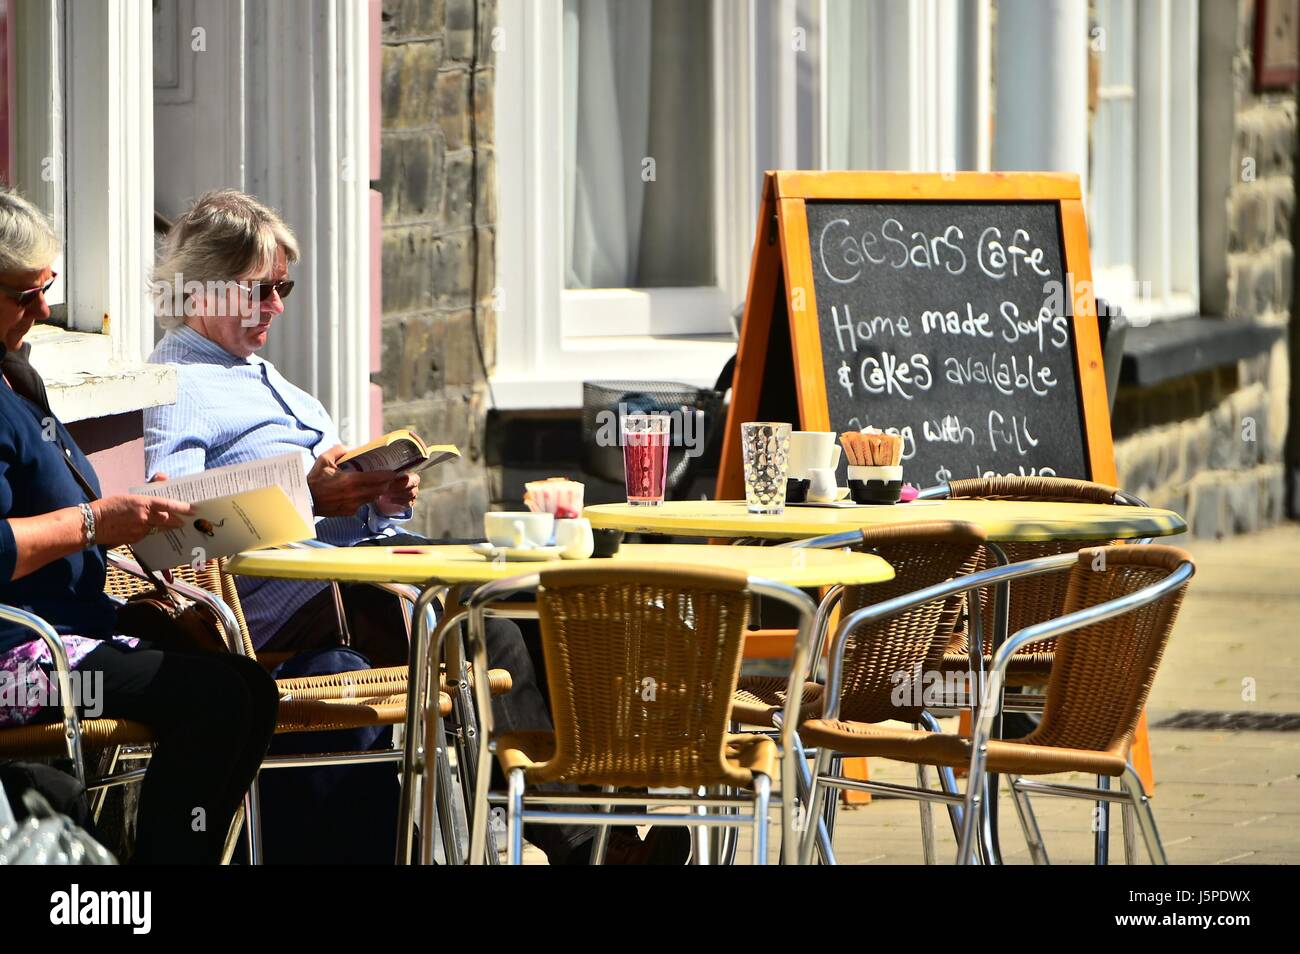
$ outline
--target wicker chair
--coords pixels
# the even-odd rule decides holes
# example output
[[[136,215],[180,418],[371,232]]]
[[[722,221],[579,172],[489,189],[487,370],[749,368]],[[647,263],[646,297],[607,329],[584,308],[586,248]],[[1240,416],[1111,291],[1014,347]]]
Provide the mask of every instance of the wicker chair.
[[[980,527],[959,522],[926,522],[868,529],[802,541],[802,546],[820,548],[849,546],[881,556],[896,570],[892,581],[867,587],[845,587],[836,594],[842,616],[868,605],[916,591],[974,571],[987,538]],[[919,666],[923,672],[938,669],[938,655],[951,643],[961,607],[952,600],[917,607],[851,638],[847,665],[856,699],[875,698],[872,691],[879,689],[883,703],[871,711],[855,711],[854,717],[868,722],[895,719],[938,728],[923,706],[896,707],[890,701],[890,690]],[[783,679],[753,676],[741,678],[733,704],[733,720],[740,724],[777,728],[784,705],[786,688]],[[801,719],[818,718],[822,712],[823,685],[810,679],[803,684]],[[836,800],[827,802],[821,846],[823,861],[834,862],[829,842],[833,835]],[[927,863],[934,857],[928,803],[922,802],[922,826]],[[946,791],[956,791],[951,771],[939,773]],[[799,795],[806,798],[809,778],[801,770]],[[924,784],[926,766],[918,765],[918,784]],[[821,659],[820,637],[813,660],[815,666]],[[824,619],[830,607],[824,603],[818,612]],[[802,750],[802,742],[796,732],[794,744]]]
[[[1166,863],[1144,786],[1128,761],[1128,750],[1193,567],[1190,555],[1172,546],[1112,546],[1052,556],[996,568],[849,614],[842,624],[833,648],[825,715],[801,724],[803,740],[819,746],[810,805],[817,812],[828,787],[875,791],[965,806],[958,862],[969,863],[986,822],[984,773],[1008,775],[1021,824],[1035,863],[1046,863],[1047,857],[1028,798],[1029,793],[1121,802],[1136,816],[1153,863]],[[1062,616],[1020,630],[994,654],[971,738],[883,726],[843,716],[848,712],[873,711],[880,699],[859,700],[844,675],[850,635],[865,623],[879,623],[923,601],[946,599],[977,587],[1050,574],[1062,575],[1066,581]],[[1006,741],[990,738],[1012,658],[1022,647],[1046,638],[1059,638],[1056,661],[1047,686],[1042,723],[1029,737]],[[840,777],[828,771],[835,752],[970,769],[966,797]],[[1071,771],[1122,779],[1123,792],[1022,778]],[[815,838],[806,831],[800,849],[801,861],[810,860]]]
[[[799,684],[809,656],[814,603],[798,590],[730,572],[619,563],[555,568],[482,587],[470,601],[472,643],[476,668],[486,665],[481,636],[484,612],[492,602],[518,592],[536,590],[555,731],[491,734],[491,743],[509,781],[509,795],[488,795],[488,773],[481,770],[472,821],[471,861],[483,862],[489,801],[506,802],[509,863],[520,862],[522,823],[572,822],[601,826],[592,861],[600,863],[610,824],[753,824],[755,864],[766,863],[770,786],[781,757],[783,785],[793,785],[793,760],[789,728],[798,722],[799,695],[785,705],[781,749],[769,736],[728,732],[752,596],[757,594],[786,603],[799,614],[800,626],[789,691]],[[550,781],[602,787],[602,795],[526,793],[524,788]],[[661,787],[716,790],[725,787],[749,790],[749,796],[650,795],[644,790]],[[782,799],[783,851],[794,861],[793,799]],[[532,805],[559,806],[576,803],[600,805],[600,812],[528,811]],[[649,813],[655,806],[696,806],[702,814]],[[614,805],[641,806],[643,814],[608,814]],[[722,814],[718,810],[747,808],[749,814]]]
[[[407,721],[407,667],[385,667],[344,673],[277,680],[281,696],[275,733],[319,732],[379,725],[398,725]],[[186,599],[204,602],[222,618],[225,639],[230,650],[257,659],[233,576],[226,571],[226,559],[215,559],[197,567],[186,565],[170,570],[169,589]],[[153,584],[130,557],[129,550],[111,551],[105,592],[122,599],[153,589]],[[403,757],[400,749],[379,752],[331,753],[325,755],[266,757],[261,768],[271,769],[383,761],[398,763]],[[255,782],[243,809],[251,861],[260,862],[260,825]],[[489,675],[493,695],[510,689],[509,673],[494,671]],[[444,716],[452,714],[452,699],[444,684],[439,693],[438,710]],[[450,779],[450,769],[438,748],[437,770]],[[447,850],[454,850],[446,838]]]
[[[1106,504],[1129,504],[1137,501],[1115,487],[1082,480],[1051,477],[1017,477],[1011,476],[950,481],[944,494],[941,488],[928,494],[931,498],[1035,501]],[[1060,615],[1068,579],[1057,574],[1023,580],[1010,587],[1007,633],[1015,632]],[[1048,681],[1054,656],[1054,640],[1046,639],[1022,649],[1010,662],[1007,684],[1015,686],[1042,686]],[[1008,562],[1013,563],[1115,543],[1111,539],[998,544]],[[966,629],[957,630],[943,662],[945,671],[968,669],[970,662]],[[990,665],[994,632],[994,602],[990,599],[983,604],[983,648],[985,669]],[[981,570],[997,564],[986,548],[976,569]]]

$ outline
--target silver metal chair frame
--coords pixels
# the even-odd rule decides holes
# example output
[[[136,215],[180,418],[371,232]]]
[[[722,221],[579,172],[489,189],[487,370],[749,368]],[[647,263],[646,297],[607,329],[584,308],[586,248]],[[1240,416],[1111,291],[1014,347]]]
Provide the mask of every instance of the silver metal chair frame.
[[[824,654],[832,610],[842,599],[844,586],[836,585],[828,589],[818,608],[817,632],[808,680],[818,682],[818,672]],[[778,546],[793,549],[850,549],[862,543],[861,530],[849,530],[787,542]],[[836,864],[832,844],[839,799],[827,799],[823,812],[818,817],[818,852],[823,864]],[[932,819],[928,802],[922,802],[921,813],[923,848],[927,864],[933,863],[933,842]],[[947,767],[935,766],[943,792],[953,794],[957,792],[954,772]],[[961,829],[961,807],[951,803],[948,807],[949,819],[956,837]],[[811,781],[811,775],[806,770],[800,774],[799,794],[801,801],[807,802]],[[795,733],[796,745],[814,760],[818,750],[805,748]],[[925,787],[925,766],[917,766],[918,786]],[[925,713],[926,727],[938,732],[938,727],[932,715]],[[840,760],[834,756],[833,770],[837,775]],[[978,663],[982,669],[982,655]]]
[[[542,582],[540,574],[532,573],[498,581],[479,588],[469,599],[471,649],[475,674],[474,689],[482,717],[474,808],[471,817],[470,864],[484,864],[490,803],[507,804],[508,863],[520,864],[523,823],[557,824],[572,823],[592,825],[602,829],[612,825],[635,824],[690,826],[733,826],[748,822],[753,828],[753,864],[766,864],[771,782],[766,776],[755,774],[753,798],[708,794],[664,795],[618,792],[525,795],[523,769],[511,771],[507,795],[490,795],[487,761],[491,757],[490,740],[492,727],[483,626],[489,604],[519,593],[535,592]],[[793,728],[798,725],[804,675],[808,668],[815,614],[813,601],[798,589],[752,576],[747,583],[750,593],[781,601],[795,610],[799,618],[794,657],[787,686],[787,698],[779,732],[782,784],[781,810],[782,858],[786,864],[794,864],[796,853],[795,822],[799,756],[793,738]],[[640,806],[643,813],[527,811],[527,805],[562,805],[577,803],[607,809],[617,805]],[[669,806],[696,808],[695,814],[650,814],[648,808]],[[604,837],[593,852],[593,861],[601,858]],[[738,811],[748,804],[750,813]]]
[[[1109,851],[1109,801],[1098,801],[1098,821],[1094,852],[1096,865],[1107,864]],[[1033,702],[1034,696],[1020,694],[1010,705],[1004,697],[1002,712],[1012,711],[1033,713],[1041,712],[1041,701]],[[923,490],[918,494],[918,499],[949,499],[951,492],[950,483],[943,483]],[[1118,504],[1126,506],[1149,507],[1148,503],[1137,495],[1118,489],[1113,498]],[[1008,615],[998,616],[999,610],[995,605],[995,618],[998,622],[993,639],[994,649],[1007,638]],[[1132,812],[1125,810],[1125,856],[1131,860],[1132,852]],[[1005,608],[1005,612],[1009,613],[1009,588],[1002,586],[995,593],[995,600],[1001,600]],[[988,548],[995,558],[1004,565],[1007,561],[1003,550],[991,543]],[[996,800],[992,800],[990,806],[991,823],[996,832],[997,812]],[[1130,545],[1150,544],[1153,538],[1148,537],[1131,540]],[[1109,778],[1098,775],[1098,788],[1109,788]],[[976,660],[973,651],[970,659]],[[982,668],[982,652],[979,657]],[[996,784],[992,790],[996,794]],[[996,731],[1000,732],[1000,724]]]
[[[385,751],[350,752],[287,756],[266,756],[260,769],[290,769],[354,764],[403,763],[404,750],[393,749]],[[164,584],[169,590],[212,609],[218,617],[227,646],[233,652],[247,656],[237,619],[225,601],[204,589],[177,580],[165,580]],[[256,779],[244,800],[245,833],[249,846],[250,864],[261,864],[261,819]],[[447,803],[438,817],[447,820],[447,824],[438,826],[448,858],[459,860],[460,850],[451,827],[451,805]],[[444,747],[439,743],[434,752],[434,771],[443,776],[442,795],[449,795],[451,774]],[[114,567],[139,578],[153,582],[138,565],[118,554],[110,552],[109,559]],[[422,622],[427,630],[437,617],[431,605],[436,589],[420,604],[425,594],[418,594],[414,600],[414,610],[430,618]],[[392,593],[405,601],[410,601],[417,588],[396,584],[371,584]],[[401,821],[412,820],[406,774],[403,774]],[[123,784],[143,777],[145,769],[135,769],[129,778],[126,774],[116,776],[106,784]],[[418,702],[408,690],[407,725],[411,725],[412,709],[419,714]],[[408,730],[405,745],[418,747],[421,740]],[[307,541],[297,547],[330,548],[318,541]],[[408,827],[399,825],[399,841]],[[422,759],[423,748],[417,748]]]
[[[1011,656],[1022,645],[1062,634],[1121,615],[1159,599],[1187,583],[1194,569],[1186,562],[1167,578],[1132,594],[1018,631],[995,652],[985,691],[981,693],[973,728],[971,765],[965,797],[886,783],[849,779],[828,774],[831,751],[819,750],[813,777],[811,812],[818,812],[827,786],[885,793],[964,806],[957,862],[967,865],[973,858],[977,840],[992,841],[986,809],[988,785],[984,784],[988,742],[1001,706],[1001,690]],[[842,671],[849,634],[859,626],[883,620],[925,603],[1034,575],[1065,571],[1077,562],[1077,553],[1066,553],[992,568],[855,611],[842,621],[832,648],[824,718],[831,722],[839,717]],[[1026,835],[1035,860],[1046,860],[1026,796],[1029,792],[1125,802],[1134,810],[1154,863],[1165,863],[1149,801],[1131,764],[1123,777],[1124,793],[1019,779],[1013,784],[1018,812],[1026,823]],[[810,862],[815,836],[811,829],[804,834],[800,850],[800,863]],[[997,857],[993,845],[983,846],[990,861]]]
[[[984,772],[988,744],[1001,704],[1001,689],[1011,657],[1020,647],[1033,642],[1062,635],[1096,623],[1120,616],[1152,603],[1186,585],[1194,573],[1194,565],[1185,561],[1165,579],[1119,598],[1025,628],[1014,635],[995,652],[989,675],[990,690],[982,700],[973,722],[970,779],[980,777]],[[1121,780],[1123,793],[1111,791],[1108,784],[1094,788],[1048,783],[1017,778],[1011,783],[1023,821],[1028,799],[1021,794],[1031,792],[1111,802],[1124,802],[1134,810],[1153,864],[1167,864],[1147,795],[1135,769],[1129,763]],[[967,864],[972,846],[972,831],[967,823],[959,849],[958,863]],[[967,813],[976,810],[981,796],[980,789],[970,786],[967,795]],[[1046,856],[1038,836],[1038,853],[1045,862]],[[1026,828],[1027,837],[1037,829],[1035,824]],[[1033,838],[1029,843],[1034,853]]]

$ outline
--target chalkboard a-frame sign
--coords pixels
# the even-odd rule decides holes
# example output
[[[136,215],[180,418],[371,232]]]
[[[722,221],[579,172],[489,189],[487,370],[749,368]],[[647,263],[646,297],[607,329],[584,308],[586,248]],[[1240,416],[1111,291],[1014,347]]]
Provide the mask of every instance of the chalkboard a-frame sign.
[[[923,488],[951,479],[1001,474],[1075,477],[1113,484],[1116,477],[1084,215],[1077,176],[1043,173],[778,172],[766,174],[717,488],[718,499],[743,498],[739,424],[750,420],[787,420],[805,430],[855,430],[872,425],[904,435],[904,479]]]

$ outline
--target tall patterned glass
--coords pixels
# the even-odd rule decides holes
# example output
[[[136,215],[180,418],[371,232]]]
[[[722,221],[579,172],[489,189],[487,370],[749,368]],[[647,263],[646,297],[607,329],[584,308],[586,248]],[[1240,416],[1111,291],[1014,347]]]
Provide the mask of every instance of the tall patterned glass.
[[[762,422],[742,423],[742,448],[748,512],[778,514],[784,512],[789,444],[792,427],[790,423]]]

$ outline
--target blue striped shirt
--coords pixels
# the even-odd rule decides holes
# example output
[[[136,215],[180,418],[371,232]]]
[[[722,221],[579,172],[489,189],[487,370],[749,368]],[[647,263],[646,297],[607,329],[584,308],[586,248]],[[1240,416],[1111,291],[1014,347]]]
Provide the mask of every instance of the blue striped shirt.
[[[226,465],[271,457],[294,451],[305,451],[304,466],[339,443],[337,428],[320,402],[282,377],[272,364],[255,355],[240,359],[191,328],[183,326],[169,330],[147,360],[175,366],[179,383],[176,404],[144,411],[146,471],[149,476],[159,472],[179,477]],[[237,586],[255,646],[263,646],[302,605],[326,587],[324,583],[239,577]],[[319,518],[316,525],[318,539],[339,546],[353,545],[364,539],[393,533],[397,524],[410,518],[410,511],[389,518],[368,505],[350,517]]]

